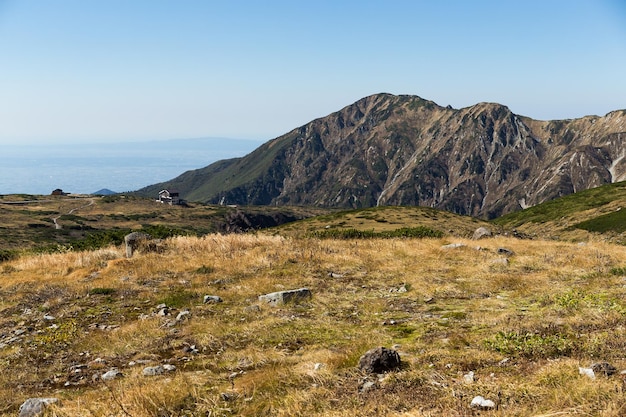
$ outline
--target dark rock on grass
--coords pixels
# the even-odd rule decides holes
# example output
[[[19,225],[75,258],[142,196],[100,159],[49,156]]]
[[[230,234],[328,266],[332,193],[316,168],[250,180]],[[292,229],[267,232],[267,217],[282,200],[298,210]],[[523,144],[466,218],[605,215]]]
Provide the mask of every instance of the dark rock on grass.
[[[611,376],[617,373],[617,368],[607,362],[599,362],[591,365],[590,367],[596,375],[603,375],[607,377]]]
[[[370,350],[361,357],[359,361],[358,368],[363,371],[369,373],[374,373],[379,374],[391,371],[400,367],[401,363],[401,359],[397,351],[383,347],[379,347]]]

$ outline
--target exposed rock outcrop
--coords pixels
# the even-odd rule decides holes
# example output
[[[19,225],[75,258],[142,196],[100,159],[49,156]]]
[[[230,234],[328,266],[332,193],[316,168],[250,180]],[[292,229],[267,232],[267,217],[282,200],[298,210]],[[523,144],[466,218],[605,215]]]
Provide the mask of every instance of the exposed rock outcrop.
[[[514,114],[505,106],[494,103],[481,103],[461,109],[443,107],[417,96],[377,94],[362,99],[330,115],[313,121],[266,143],[245,157],[215,163],[205,168],[188,172],[175,179],[140,190],[145,195],[167,186],[176,186],[187,200],[215,203],[249,205],[297,205],[356,208],[380,205],[416,205],[433,207],[460,214],[490,218],[589,188],[626,179],[626,110],[614,111],[603,117],[591,116],[573,120],[539,121]],[[233,227],[249,228],[246,219],[233,219]]]

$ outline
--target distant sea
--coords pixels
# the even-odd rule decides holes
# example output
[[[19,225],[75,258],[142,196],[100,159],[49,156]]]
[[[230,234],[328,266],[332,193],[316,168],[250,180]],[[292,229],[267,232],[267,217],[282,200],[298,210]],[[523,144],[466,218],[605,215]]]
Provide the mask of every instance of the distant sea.
[[[56,189],[61,189],[65,192],[87,194],[94,193],[102,189],[109,189],[115,192],[134,191],[143,187],[172,179],[186,171],[204,167],[218,160],[244,156],[261,145],[262,141],[220,138],[203,138],[141,142],[86,144],[40,145],[2,145],[2,162],[0,166],[0,194],[38,194],[47,195]]]

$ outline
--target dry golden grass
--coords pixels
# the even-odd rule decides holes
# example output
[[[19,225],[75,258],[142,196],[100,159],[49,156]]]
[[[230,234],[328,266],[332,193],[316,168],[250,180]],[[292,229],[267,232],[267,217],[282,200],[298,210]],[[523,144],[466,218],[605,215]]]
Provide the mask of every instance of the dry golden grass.
[[[479,414],[468,406],[476,394],[498,402],[498,409],[485,413],[502,416],[598,415],[615,417],[626,413],[622,376],[590,378],[579,375],[578,368],[604,359],[620,369],[626,369],[625,247],[595,241],[585,244],[522,240],[499,237],[476,242],[460,239],[420,239],[323,240],[260,235],[208,235],[202,238],[179,237],[168,240],[162,253],[143,253],[126,260],[122,248],[24,257],[0,265],[0,415],[16,415],[19,405],[28,397],[53,396],[61,399],[60,405],[48,408],[48,414],[58,416],[334,416],[469,416]],[[405,363],[400,370],[381,376],[367,376],[356,369],[360,355],[374,346],[396,347]],[[259,294],[302,287],[311,288],[313,299],[275,307],[258,304]],[[143,366],[168,363],[178,368],[172,373],[151,377],[142,376]],[[107,382],[92,378],[116,366],[125,377]],[[205,294],[221,296],[223,303],[203,304]],[[158,315],[161,302],[173,309],[169,316]],[[192,317],[176,322],[177,313],[188,309]],[[462,242],[464,247],[442,250],[442,244]],[[462,376],[472,370],[477,380],[467,384]],[[360,390],[366,380],[376,383],[368,390]],[[515,252],[511,257],[498,252],[503,247]]]

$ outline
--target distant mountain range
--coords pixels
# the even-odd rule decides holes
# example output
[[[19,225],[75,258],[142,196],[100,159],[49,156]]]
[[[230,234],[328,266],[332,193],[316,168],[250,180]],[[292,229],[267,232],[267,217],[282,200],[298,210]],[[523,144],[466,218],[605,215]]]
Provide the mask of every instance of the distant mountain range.
[[[377,94],[362,99],[330,115],[312,121],[262,145],[244,157],[218,161],[204,168],[188,171],[171,180],[143,188],[136,193],[153,197],[163,188],[174,188],[187,200],[211,203],[257,205],[301,205],[354,208],[382,205],[421,205],[484,218],[492,218],[578,191],[626,179],[626,110],[613,111],[603,117],[589,116],[577,119],[540,121],[514,114],[505,106],[493,103],[481,103],[461,109],[441,106],[416,96]]]

